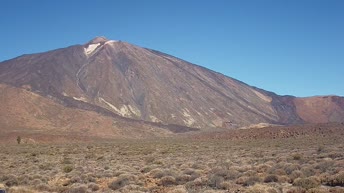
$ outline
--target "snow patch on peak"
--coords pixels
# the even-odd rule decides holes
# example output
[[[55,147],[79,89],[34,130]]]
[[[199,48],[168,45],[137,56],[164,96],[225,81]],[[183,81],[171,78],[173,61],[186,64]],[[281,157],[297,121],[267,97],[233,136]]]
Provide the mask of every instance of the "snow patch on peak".
[[[106,42],[105,43],[104,45],[113,43],[120,42],[116,40],[110,40]]]
[[[101,43],[97,43],[95,44],[90,44],[86,47],[88,48],[85,48],[85,53],[88,55],[95,51],[95,50],[100,44]]]

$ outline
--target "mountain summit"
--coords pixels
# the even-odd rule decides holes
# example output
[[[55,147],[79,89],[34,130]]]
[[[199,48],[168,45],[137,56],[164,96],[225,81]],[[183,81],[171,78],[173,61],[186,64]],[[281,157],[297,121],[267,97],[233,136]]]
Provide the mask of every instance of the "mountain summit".
[[[121,128],[125,127],[127,122],[143,124],[129,126],[141,132],[148,128],[158,129],[163,127],[171,132],[194,130],[205,130],[215,128],[235,128],[247,125],[262,123],[283,124],[289,124],[315,122],[336,122],[344,120],[344,98],[335,96],[304,98],[298,98],[290,96],[280,96],[270,92],[250,86],[244,83],[224,75],[161,52],[150,49],[144,48],[120,41],[109,40],[103,37],[97,37],[83,45],[76,45],[39,54],[26,55],[0,63],[0,81],[3,95],[0,106],[2,110],[6,105],[15,115],[17,111],[23,112],[23,119],[31,120],[32,124],[25,122],[25,128],[41,128],[34,112],[40,112],[41,120],[45,120],[51,129],[58,129],[56,125],[61,125],[69,131],[73,131],[78,123],[86,120],[74,118],[78,114],[93,114],[100,119],[105,118],[114,122],[122,122]],[[0,125],[4,128],[20,127],[24,127],[13,114],[3,110],[1,114]],[[15,100],[10,92],[26,95],[21,98],[29,103],[38,104],[33,110],[23,109],[15,104],[8,106],[8,102]],[[48,110],[50,105],[57,105],[60,110],[50,114],[41,109],[39,104],[45,106]],[[72,112],[62,116],[59,112],[67,109]],[[98,119],[98,128],[105,127],[103,122]],[[95,125],[92,132],[97,133]],[[33,95],[36,101],[30,101]],[[5,121],[5,117],[14,121]],[[114,123],[113,128],[119,129]],[[113,131],[106,131],[115,135]]]

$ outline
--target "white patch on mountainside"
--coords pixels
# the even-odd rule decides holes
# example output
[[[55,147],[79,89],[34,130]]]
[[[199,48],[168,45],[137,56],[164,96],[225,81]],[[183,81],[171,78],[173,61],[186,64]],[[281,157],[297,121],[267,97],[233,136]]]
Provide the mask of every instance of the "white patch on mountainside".
[[[108,102],[104,99],[100,97],[99,96],[99,100],[102,102],[103,102],[114,110],[118,113],[120,113],[119,108],[118,110],[115,106]]]
[[[82,97],[73,97],[74,100],[83,101],[83,102],[87,102],[86,98]]]
[[[101,44],[99,43],[95,44],[91,44],[87,46],[89,47],[85,48],[85,51],[86,55],[90,55],[91,53],[95,51],[95,49]]]
[[[140,109],[139,111],[136,107],[132,107],[131,105],[128,105],[129,108],[132,113],[139,117],[141,116],[141,114]]]
[[[184,110],[183,108],[183,116],[187,119],[183,120],[186,125],[189,126],[191,126],[194,122],[195,124],[195,119],[193,119],[189,113],[189,110],[185,108]]]
[[[161,120],[160,120],[156,117],[152,115],[149,116],[152,122],[161,122]]]
[[[141,114],[140,112],[129,105],[128,106],[124,105],[119,109],[112,104],[107,101],[104,99],[100,97],[99,98],[100,101],[105,103],[106,104],[111,108],[116,111],[116,113],[122,116],[130,118],[133,117],[130,115],[134,114],[138,116],[142,115]]]
[[[132,117],[130,116],[131,114],[128,107],[125,105],[123,105],[120,109],[120,114],[123,116],[128,117]]]

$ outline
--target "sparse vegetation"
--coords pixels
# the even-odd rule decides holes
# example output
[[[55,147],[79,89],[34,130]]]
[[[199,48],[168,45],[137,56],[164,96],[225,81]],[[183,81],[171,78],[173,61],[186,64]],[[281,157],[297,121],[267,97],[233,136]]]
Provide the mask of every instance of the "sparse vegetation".
[[[17,143],[20,144],[21,142],[21,137],[19,136],[17,136]]]
[[[52,145],[37,145],[28,144],[24,146],[12,145],[0,145],[0,185],[3,184],[8,192],[55,192],[59,193],[90,192],[101,192],[164,193],[212,193],[231,192],[254,193],[321,193],[328,192],[335,193],[344,191],[343,148],[342,136],[338,135],[325,136],[295,138],[235,140],[209,139],[205,140],[176,138],[160,140],[124,140],[108,143]]]

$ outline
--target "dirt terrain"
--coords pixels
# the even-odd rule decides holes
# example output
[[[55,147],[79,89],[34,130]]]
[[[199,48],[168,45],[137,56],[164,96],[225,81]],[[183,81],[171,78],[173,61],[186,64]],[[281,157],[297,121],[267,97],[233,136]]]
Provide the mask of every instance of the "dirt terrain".
[[[78,143],[64,143],[24,144],[25,139],[21,139],[21,144],[6,144],[0,145],[0,187],[3,186],[11,193],[57,192],[61,193],[104,192],[139,193],[145,192],[158,193],[223,193],[227,192],[258,193],[344,193],[344,124],[318,124],[297,126],[260,128],[241,130],[220,131],[213,133],[181,134],[175,137],[148,139],[131,139]]]

